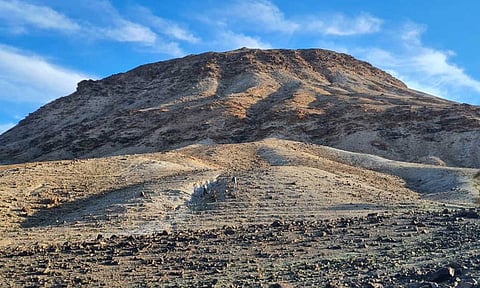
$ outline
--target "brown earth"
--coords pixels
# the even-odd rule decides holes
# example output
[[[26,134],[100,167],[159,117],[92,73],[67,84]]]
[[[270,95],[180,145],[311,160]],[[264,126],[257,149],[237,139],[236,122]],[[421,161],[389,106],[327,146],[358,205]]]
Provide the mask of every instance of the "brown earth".
[[[443,286],[468,283],[480,278],[479,244],[478,239],[480,211],[467,209],[476,205],[478,180],[475,169],[455,168],[397,162],[367,155],[347,152],[317,145],[274,139],[257,142],[219,145],[195,145],[162,153],[118,156],[105,158],[28,163],[0,166],[1,243],[0,254],[0,280],[8,286],[69,286],[256,287],[303,287],[307,286],[352,287],[379,287],[380,283],[387,287],[421,287],[436,282]],[[445,275],[436,280],[433,271],[449,267],[454,268],[454,276]],[[436,184],[438,194],[426,191],[423,183]],[[441,188],[448,191],[449,198],[442,198]],[[388,174],[366,169],[361,166],[392,173]],[[207,194],[201,190],[205,183],[208,188]]]

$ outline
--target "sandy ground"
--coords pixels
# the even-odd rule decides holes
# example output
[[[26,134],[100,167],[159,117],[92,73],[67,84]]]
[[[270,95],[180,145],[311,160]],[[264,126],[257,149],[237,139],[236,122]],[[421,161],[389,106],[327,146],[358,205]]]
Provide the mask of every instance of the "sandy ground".
[[[461,285],[479,278],[478,243],[474,234],[479,232],[478,211],[474,208],[478,202],[478,175],[476,170],[406,163],[309,144],[273,139],[258,142],[227,145],[196,145],[165,153],[146,154],[82,160],[28,163],[0,167],[0,212],[2,238],[0,244],[1,281],[8,286],[136,286],[233,287],[278,285],[273,287],[294,286],[367,287],[396,286],[416,287],[433,282],[443,285]],[[436,279],[432,273],[441,268],[453,268],[454,275]]]

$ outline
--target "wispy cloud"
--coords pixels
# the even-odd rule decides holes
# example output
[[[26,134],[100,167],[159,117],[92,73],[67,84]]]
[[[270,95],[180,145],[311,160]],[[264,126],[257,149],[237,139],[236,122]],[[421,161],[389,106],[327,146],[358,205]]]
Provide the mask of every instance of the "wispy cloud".
[[[144,26],[124,19],[119,17],[119,18],[114,19],[114,23],[112,27],[104,28],[100,28],[98,35],[102,35],[99,37],[105,37],[115,41],[122,42],[133,42],[142,43],[148,45],[153,45],[157,39],[157,35],[149,28]]]
[[[98,0],[100,1],[95,1],[89,2],[89,8],[93,10],[97,13],[101,10],[102,16],[101,21],[94,24],[90,23],[85,27],[85,31],[90,37],[99,39],[110,40],[120,42],[129,42],[152,46],[157,40],[157,34],[148,27],[130,20],[121,15],[117,9],[108,1]]]
[[[141,47],[140,51],[151,53],[159,53],[166,54],[177,57],[185,54],[178,42],[163,38],[157,33],[161,24],[165,25],[161,33],[174,35],[176,39],[181,38],[192,41],[198,40],[193,35],[189,34],[186,30],[182,30],[179,26],[155,16],[149,10],[143,9],[145,13],[139,21],[135,21],[130,17],[123,15],[108,1],[97,0],[90,3],[90,9],[97,11],[102,11],[102,23],[92,24],[85,28],[87,34],[90,38],[120,42],[134,43]],[[137,5],[137,11],[143,8]]]
[[[274,32],[282,32],[291,33],[295,31],[299,28],[299,24],[285,18],[285,16],[281,10],[275,5],[272,2],[264,0],[248,0],[246,1],[237,1],[233,6],[221,13],[224,15],[223,21],[226,22],[239,23],[246,24],[255,29],[259,29]]]
[[[216,42],[216,46],[225,49],[235,49],[243,47],[253,48],[266,49],[271,48],[270,44],[261,40],[261,39],[249,36],[239,33],[235,33],[231,31],[220,31],[217,35],[218,39]]]
[[[200,42],[200,38],[194,35],[194,33],[183,27],[182,27],[177,23],[157,16],[149,9],[142,6],[138,6],[133,9],[138,16],[141,21],[146,25],[150,27],[158,33],[172,38],[181,41],[185,41],[191,43],[196,43]]]
[[[246,1],[238,1],[224,9],[217,10],[215,14],[215,21],[226,27],[232,27],[236,26],[245,31],[249,31],[278,32],[292,34],[302,34],[309,33],[339,36],[349,36],[367,34],[379,32],[383,21],[378,18],[366,13],[350,17],[341,13],[327,14],[321,16],[309,15],[297,15],[293,18],[289,19],[285,15],[274,3],[266,0],[248,0]]]
[[[270,39],[277,45],[285,46],[292,39],[310,37],[320,37],[313,42],[322,43],[329,43],[329,47],[338,46],[327,37],[332,36],[341,36],[346,37],[381,32],[382,20],[369,14],[365,13],[349,17],[341,13],[327,14],[322,17],[311,14],[303,15],[287,15],[271,1],[265,0],[249,0],[243,1],[237,0],[219,7],[198,17],[205,25],[212,27],[208,34],[215,35],[216,40],[210,42],[218,45],[224,49],[230,49],[242,47],[261,48],[271,48]],[[347,51],[346,47],[342,45],[342,51]]]
[[[0,19],[14,31],[19,31],[26,32],[27,28],[33,27],[43,29],[50,29],[68,32],[79,30],[81,28],[79,24],[66,16],[46,6],[41,6],[18,1],[16,0],[0,0]]]
[[[184,53],[177,43],[163,39],[154,31],[163,28],[162,34],[170,35],[174,38],[195,43],[198,39],[186,30],[182,29],[180,26],[173,22],[156,17],[151,13],[144,16],[150,19],[149,25],[144,25],[138,22],[135,22],[122,15],[110,2],[105,0],[89,1],[79,5],[86,5],[89,12],[93,15],[90,20],[84,19],[80,22],[76,22],[65,15],[47,6],[34,5],[16,0],[0,0],[0,21],[4,21],[4,27],[0,26],[0,30],[15,34],[19,34],[28,33],[30,28],[53,30],[64,32],[75,32],[72,37],[76,39],[87,39],[95,41],[109,41],[129,43],[150,47],[149,52],[163,53],[175,56],[183,55]]]
[[[361,49],[356,51],[360,56],[375,65],[389,71],[402,80],[410,87],[422,91],[454,100],[459,100],[464,96],[458,93],[468,93],[468,91],[475,93],[480,93],[480,82],[470,76],[460,67],[453,63],[451,59],[455,56],[455,52],[438,50],[427,46],[422,42],[421,36],[426,30],[425,25],[417,25],[413,23],[409,23],[403,27],[399,35],[399,43],[394,50],[390,50],[378,48]]]
[[[309,18],[309,21],[304,24],[305,31],[312,33],[318,33],[327,35],[342,36],[348,36],[368,34],[379,32],[383,21],[376,17],[364,13],[354,17],[348,17],[342,14],[328,15],[323,17]]]
[[[0,45],[0,86],[2,88],[0,92],[0,99],[12,102],[26,102],[43,104],[60,96],[66,95],[74,91],[77,83],[82,80],[90,77],[79,72],[74,71],[55,65],[40,57],[26,53],[5,45]]]

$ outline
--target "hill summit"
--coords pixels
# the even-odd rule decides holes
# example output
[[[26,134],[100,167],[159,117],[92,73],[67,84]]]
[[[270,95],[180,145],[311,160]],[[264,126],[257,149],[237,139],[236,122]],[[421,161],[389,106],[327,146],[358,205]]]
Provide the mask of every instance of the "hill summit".
[[[268,138],[278,138],[331,146],[345,150],[379,155],[390,159],[453,166],[480,167],[480,107],[452,102],[410,89],[402,82],[383,71],[348,55],[320,49],[292,50],[263,50],[243,48],[223,53],[207,53],[144,65],[127,72],[114,75],[98,81],[88,80],[80,82],[75,93],[51,102],[30,115],[16,126],[0,136],[0,164],[16,163],[32,161],[83,158],[164,151],[193,144],[234,143],[252,142]]]

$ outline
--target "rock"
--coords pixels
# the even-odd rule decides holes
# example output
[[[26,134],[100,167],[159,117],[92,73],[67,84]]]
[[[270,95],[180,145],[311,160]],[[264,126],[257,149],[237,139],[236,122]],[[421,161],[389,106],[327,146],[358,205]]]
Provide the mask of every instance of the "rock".
[[[430,276],[429,277],[429,280],[434,282],[439,283],[452,279],[455,275],[455,269],[451,267],[443,267],[428,275]]]
[[[276,228],[277,227],[283,226],[283,222],[280,221],[280,220],[276,220],[272,222],[271,226]]]
[[[476,279],[472,278],[468,278],[468,279],[461,280],[458,284],[457,288],[469,288],[478,287],[478,281]]]
[[[282,282],[275,282],[277,283],[273,283],[269,285],[269,288],[291,288],[292,286],[290,284]]]
[[[344,285],[336,281],[331,281],[327,283],[326,287],[329,288],[340,288],[345,287]]]
[[[476,219],[480,218],[480,214],[479,211],[478,211],[473,208],[472,208],[468,210],[463,210],[458,213],[458,216],[464,218],[472,219]]]
[[[383,284],[374,282],[371,282],[367,284],[366,287],[371,288],[382,288],[384,287]]]
[[[227,235],[231,235],[235,234],[235,229],[233,227],[229,226],[228,227],[224,227],[224,234]]]
[[[42,272],[42,274],[50,274],[51,273],[51,269],[49,267],[45,268]]]

